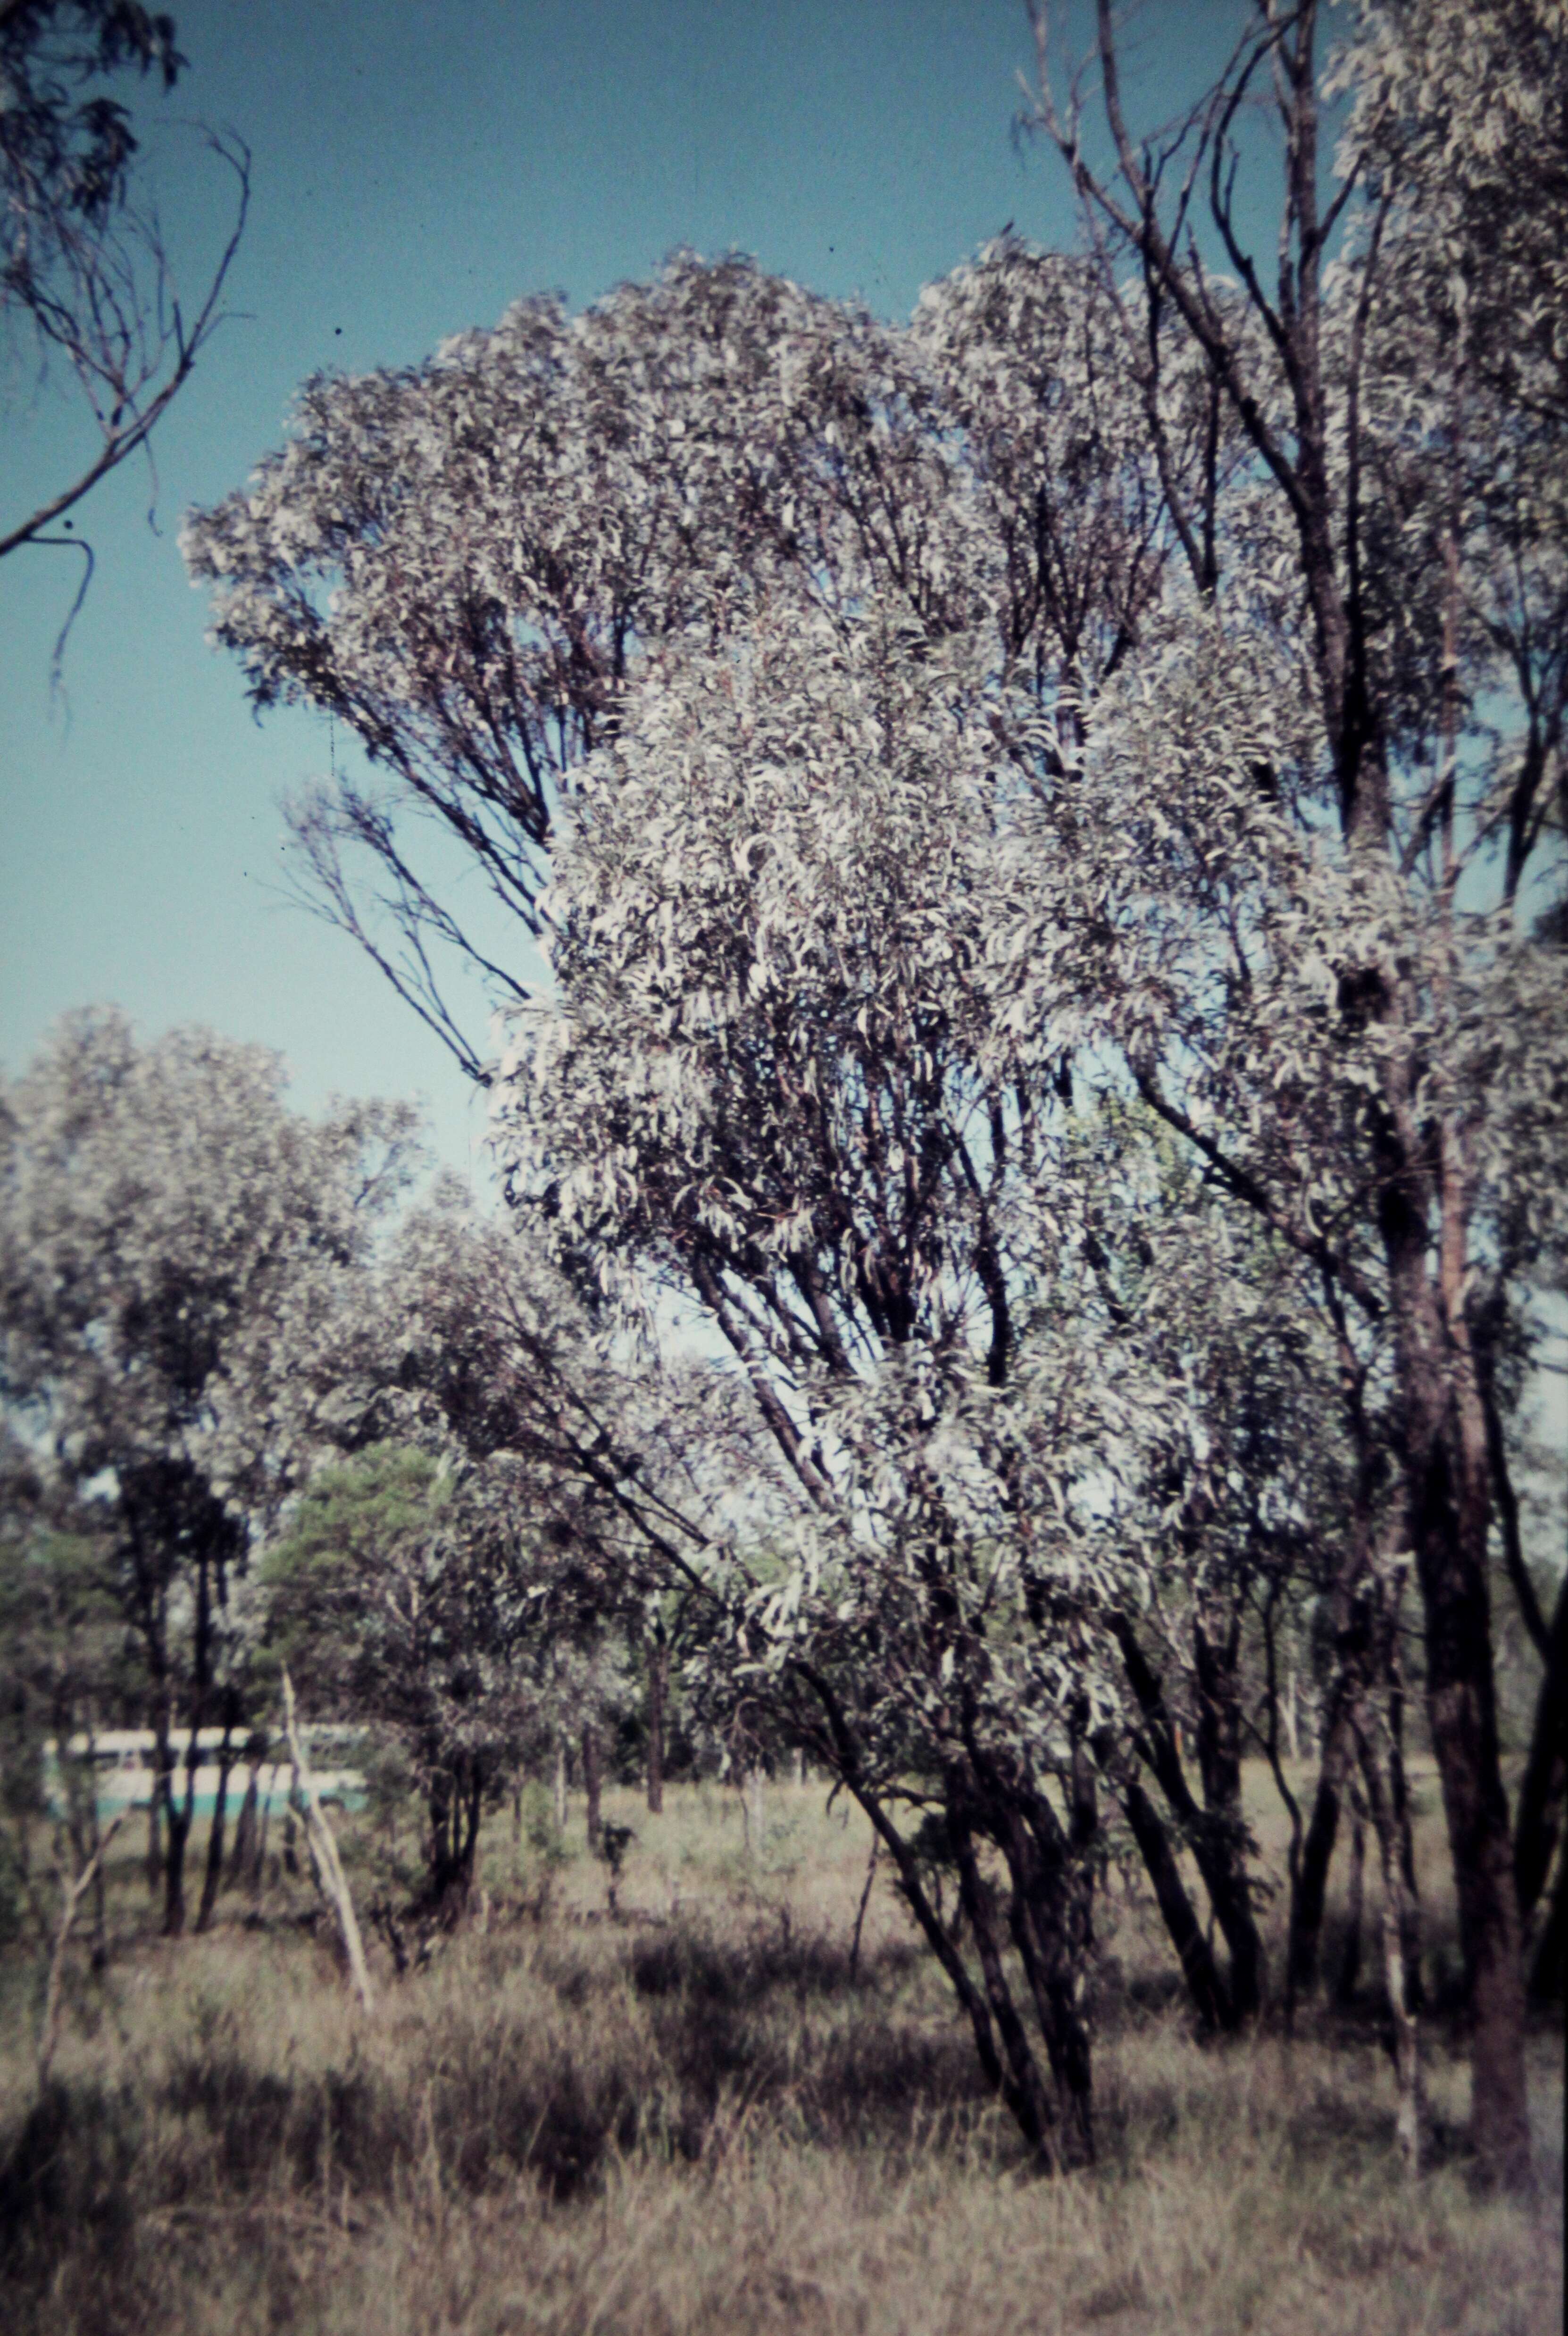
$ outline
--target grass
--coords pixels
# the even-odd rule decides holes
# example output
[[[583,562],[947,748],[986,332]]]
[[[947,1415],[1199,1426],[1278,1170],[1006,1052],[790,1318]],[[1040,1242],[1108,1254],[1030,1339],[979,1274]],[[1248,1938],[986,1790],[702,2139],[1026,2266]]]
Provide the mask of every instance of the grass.
[[[1544,2033],[1534,2044],[1542,2190],[1525,2204],[1476,2195],[1457,2146],[1467,2083],[1456,2039],[1434,2029],[1427,2056],[1437,2160],[1414,2194],[1399,2182],[1391,2143],[1393,2093],[1370,2006],[1300,2035],[1201,2049],[1157,1976],[1163,1964],[1141,1900],[1110,1901],[1098,2020],[1099,2166],[1066,2183],[1039,2179],[980,2083],[970,2049],[893,1895],[878,1883],[853,1974],[849,1945],[867,1861],[865,1830],[812,1789],[774,1788],[761,1858],[746,1858],[735,1795],[700,1786],[675,1789],[661,1820],[612,1793],[606,1812],[636,1830],[610,1921],[603,1870],[580,1854],[558,1864],[493,1821],[484,1875],[489,1928],[457,1938],[401,1983],[380,1963],[381,2002],[368,2022],[351,2002],[303,1883],[271,1884],[250,1930],[234,1896],[209,1938],[156,1942],[132,1857],[112,1877],[113,1959],[101,1981],[78,1969],[54,2084],[40,2100],[30,2060],[38,1963],[11,1957],[0,2029],[0,2314],[18,2336],[203,2336],[275,2330],[479,2336],[706,2336],[760,2331],[990,2336],[990,2331],[1291,2336],[1531,2336],[1561,2325],[1561,2043]],[[368,1831],[353,1846],[362,1877],[374,1863]]]

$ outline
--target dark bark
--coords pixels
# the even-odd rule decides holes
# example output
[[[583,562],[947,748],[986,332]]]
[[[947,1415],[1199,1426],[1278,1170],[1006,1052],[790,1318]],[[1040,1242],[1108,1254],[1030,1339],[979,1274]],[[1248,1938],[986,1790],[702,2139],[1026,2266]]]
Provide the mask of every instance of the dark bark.
[[[1563,2003],[1565,1992],[1565,1968],[1568,1964],[1568,1854],[1560,1854],[1547,1920],[1533,1959],[1530,1975],[1530,1995],[1540,2003]]]
[[[1191,1848],[1230,1954],[1231,1971],[1227,1993],[1232,2025],[1242,2025],[1255,2016],[1261,2007],[1263,1959],[1245,1866],[1245,1836],[1228,1806],[1212,1813],[1198,1805],[1188,1785],[1160,1682],[1125,1617],[1113,1617],[1112,1626],[1144,1723],[1135,1739],[1137,1751],[1158,1783],[1183,1837]],[[1222,1747],[1214,1770],[1216,1789],[1224,1791],[1225,1762]]]
[[[1353,2000],[1359,1977],[1362,1946],[1365,1865],[1365,1828],[1360,1807],[1352,1806],[1349,1872],[1347,1887],[1346,1912],[1340,1962],[1336,1985],[1336,1999],[1341,2006],[1348,2006]]]
[[[1486,1572],[1488,1463],[1478,1400],[1469,1419],[1446,1404],[1407,1457],[1412,1532],[1427,1618],[1427,1698],[1431,1737],[1441,1778],[1469,1990],[1472,2029],[1472,2143],[1485,2178],[1520,2188],[1529,2180],[1530,2146],[1524,2052],[1524,1990],[1521,1932],[1508,1809],[1499,1759]],[[1417,1423],[1437,1411],[1437,1390],[1427,1387],[1427,1404],[1408,1406]]]
[[[601,1836],[601,1807],[602,1787],[599,1743],[597,1728],[592,1721],[584,1721],[580,1739],[586,1807],[587,1841],[590,1854],[597,1855],[599,1851]]]
[[[1120,1791],[1123,1806],[1201,2023],[1209,2030],[1231,2030],[1239,2024],[1229,1991],[1191,1903],[1165,1826],[1136,1777],[1129,1776]]]
[[[1062,2161],[1054,2112],[1009,1986],[998,1938],[993,1894],[980,1872],[966,1806],[967,1794],[961,1783],[948,1797],[947,1825],[957,1869],[960,1900],[979,1964],[985,2000],[1001,2047],[1004,2063],[1002,2094],[1027,2139],[1057,2169]]]
[[[1519,1793],[1514,1837],[1514,1873],[1521,1919],[1527,1922],[1541,1900],[1561,1827],[1568,1759],[1568,1578],[1565,1574],[1556,1600],[1546,1647],[1546,1666],[1539,1689],[1529,1755]]]
[[[1383,1958],[1390,2029],[1390,2055],[1395,2068],[1398,2093],[1397,2139],[1407,2171],[1412,2177],[1419,2172],[1422,2151],[1423,2105],[1417,2012],[1409,1995],[1408,1974],[1412,1960],[1419,1965],[1418,1919],[1406,1887],[1400,1824],[1390,1788],[1370,1735],[1363,1729],[1358,1733],[1359,1759],[1368,1812],[1378,1846],[1383,1892]]]
[[[195,1928],[198,1936],[208,1932],[212,1923],[222,1877],[225,1829],[229,1782],[232,1766],[230,1731],[227,1727],[219,1757],[219,1777],[207,1849],[203,1885]]]
[[[240,1806],[230,1864],[231,1882],[255,1889],[259,1884],[261,1871],[261,1845],[258,1818],[258,1765],[253,1767]]]
[[[1401,1470],[1426,1619],[1430,1734],[1440,1773],[1473,2016],[1471,2140],[1485,2176],[1521,2187],[1530,2179],[1521,1930],[1497,1743],[1487,1590],[1487,1425],[1464,1309],[1475,1202],[1466,1131],[1454,1120],[1431,1122],[1410,1034],[1427,1011],[1400,966],[1374,960],[1349,979],[1343,998],[1388,1031],[1380,1097],[1367,1114],[1374,1173],[1368,1181],[1388,1270],[1388,1297],[1370,1291],[1347,1245],[1319,1249],[1325,1276],[1392,1327]],[[1187,326],[1292,521],[1329,745],[1338,774],[1341,833],[1351,851],[1398,862],[1384,738],[1389,727],[1372,657],[1365,592],[1358,368],[1368,307],[1379,288],[1375,265],[1380,209],[1366,258],[1367,297],[1357,317],[1342,407],[1346,467],[1342,493],[1327,463],[1330,404],[1319,335],[1320,273],[1329,247],[1320,214],[1314,0],[1277,18],[1190,121],[1208,168],[1210,209],[1253,321],[1270,336],[1289,384],[1289,423],[1260,399],[1245,336],[1161,218],[1162,180],[1122,115],[1112,0],[1097,0],[1101,83],[1121,180],[1096,176],[1071,126],[1045,112],[1083,195],[1141,258],[1150,308],[1167,301]],[[1268,63],[1284,146],[1277,306],[1242,239],[1234,209],[1233,130],[1252,72]],[[1452,859],[1452,786],[1460,717],[1457,539],[1449,526],[1437,817],[1446,865]],[[1307,1239],[1276,1195],[1238,1167],[1229,1187],[1300,1248]],[[1165,1110],[1204,1156],[1224,1160],[1222,1144]],[[1456,433],[1464,417],[1465,383],[1457,365],[1450,384]],[[1185,219],[1193,180],[1173,200]]]
[[[666,1747],[666,1717],[669,1653],[664,1631],[659,1627],[648,1641],[648,1718],[647,1806],[651,1815],[663,1811]]]
[[[815,1739],[824,1763],[862,1806],[894,1866],[900,1890],[969,2020],[985,2080],[1006,2103],[1031,2146],[1047,2166],[1060,2161],[1048,2122],[1049,2104],[1036,2071],[1034,2084],[1020,2087],[1010,2061],[1004,2062],[987,1993],[979,1987],[925,1883],[920,1863],[875,1791],[865,1780],[853,1732],[831,1683],[803,1665],[800,1673],[823,1714],[823,1728]],[[994,1956],[994,1969],[1000,1971],[1000,1956]]]
[[[432,1777],[428,1796],[428,1874],[423,1911],[447,1928],[457,1926],[466,1912],[472,1883],[482,1809],[483,1776],[478,1759],[467,1757],[437,1770]]]
[[[174,1786],[177,1760],[165,1728],[161,1733],[157,1754],[159,1764],[158,1788],[161,1797],[164,1835],[164,1903],[162,1932],[167,1938],[181,1935],[185,1926],[184,1860],[193,1819],[196,1767],[199,1757],[196,1729],[190,1728],[186,1750],[184,1794],[177,1804]]]
[[[163,1851],[161,1813],[162,1807],[161,1794],[155,1784],[149,1805],[148,1820],[148,1835],[144,1865],[146,1883],[150,1897],[156,1899],[161,1890],[163,1873]]]
[[[1083,1981],[1090,1948],[1090,1892],[1088,1873],[1041,1857],[1035,1827],[1014,1825],[1015,1843],[1008,1856],[1013,1888],[1008,1911],[1008,1926],[1026,1973],[1060,2105],[1064,2162],[1076,2166],[1093,2164],[1096,2155],[1093,2113],[1093,2064],[1091,2040],[1083,2009]]]
[[[1398,1854],[1399,1882],[1398,1903],[1405,2000],[1413,2019],[1427,2007],[1422,1967],[1422,1932],[1419,1889],[1415,1858],[1413,1816],[1404,1752],[1404,1682],[1398,1643],[1398,1612],[1390,1619],[1388,1795]]]
[[[1097,1827],[1097,1808],[1087,1759],[1074,1757],[1067,1787],[1069,1834],[1032,1777],[983,1747],[967,1726],[968,1775],[949,1780],[949,1825],[969,1822],[972,1810],[955,1797],[959,1792],[974,1794],[972,1814],[1003,1854],[1011,1885],[1008,1925],[1024,1970],[1057,2096],[1051,2147],[1058,2163],[1074,2166],[1093,2163],[1092,2053],[1082,2006],[1082,1985],[1093,1945],[1093,1848]]]

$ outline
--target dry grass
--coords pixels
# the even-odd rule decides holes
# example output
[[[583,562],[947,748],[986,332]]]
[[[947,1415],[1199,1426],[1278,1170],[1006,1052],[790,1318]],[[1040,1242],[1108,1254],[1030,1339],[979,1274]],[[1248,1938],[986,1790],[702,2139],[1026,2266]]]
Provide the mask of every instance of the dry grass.
[[[179,1946],[125,1937],[103,1983],[81,1976],[50,2096],[35,2102],[28,2054],[33,1972],[12,1966],[0,2050],[0,2316],[21,2336],[208,2336],[265,2330],[660,2336],[778,2330],[928,2336],[1091,2330],[1124,2336],[1258,2330],[1271,2336],[1534,2336],[1561,2324],[1561,2045],[1544,2035],[1535,2048],[1542,2195],[1527,2205],[1475,2195],[1457,2149],[1466,2078],[1448,2040],[1434,2036],[1429,2067],[1440,2159],[1412,2195],[1391,2160],[1392,2094],[1372,2019],[1325,2022],[1310,2038],[1200,2049],[1156,1980],[1143,1907],[1115,1901],[1101,1997],[1099,2168],[1060,2184],[1036,2177],[979,2081],[970,2051],[891,1893],[874,1893],[860,1971],[852,1984],[848,1942],[865,1869],[866,1835],[813,1792],[774,1791],[762,1860],[746,1861],[735,1796],[714,1787],[676,1791],[661,1821],[612,1797],[610,1814],[637,1827],[615,1924],[604,1917],[604,1872],[580,1856],[563,1867],[546,1918],[508,1920],[508,1901],[539,1893],[498,1821],[486,1872],[492,1922],[385,1993],[374,2022],[354,2010],[328,1949],[287,1922],[309,1905],[303,1884],[268,1893],[266,1929],[229,1928]],[[115,1919],[123,1932],[145,1917],[130,1861],[116,1878]]]

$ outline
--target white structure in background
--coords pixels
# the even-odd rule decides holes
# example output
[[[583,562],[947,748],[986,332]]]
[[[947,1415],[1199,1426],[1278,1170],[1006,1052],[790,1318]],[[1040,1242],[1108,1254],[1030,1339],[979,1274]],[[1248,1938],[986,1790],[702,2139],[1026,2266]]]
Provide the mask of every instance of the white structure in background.
[[[147,1729],[107,1729],[92,1734],[79,1733],[67,1739],[63,1757],[68,1763],[90,1764],[95,1776],[99,1815],[107,1819],[122,1810],[150,1807],[156,1786],[155,1736]],[[365,1780],[360,1769],[339,1764],[350,1746],[362,1740],[364,1730],[346,1725],[324,1724],[301,1728],[304,1752],[310,1764],[318,1796],[325,1803],[352,1807],[363,1798]],[[228,1801],[236,1808],[255,1777],[258,1809],[287,1804],[294,1774],[288,1757],[255,1760],[237,1756],[229,1768]],[[221,1778],[219,1759],[225,1731],[211,1727],[196,1731],[195,1813],[211,1815]],[[60,1747],[53,1737],[44,1746],[44,1790],[50,1810],[63,1813],[64,1796]],[[170,1787],[183,1806],[192,1731],[180,1729],[170,1733],[176,1765]],[[236,1732],[229,1740],[241,1750],[254,1737]]]

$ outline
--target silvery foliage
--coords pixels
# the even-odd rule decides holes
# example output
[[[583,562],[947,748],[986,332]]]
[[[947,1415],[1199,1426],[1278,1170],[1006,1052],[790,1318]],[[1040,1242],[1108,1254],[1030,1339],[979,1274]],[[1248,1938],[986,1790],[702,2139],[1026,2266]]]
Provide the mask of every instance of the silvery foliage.
[[[744,646],[650,659],[614,745],[589,759],[556,832],[554,880],[541,900],[559,998],[520,1013],[501,1076],[501,1134],[516,1197],[599,1277],[607,1299],[636,1317],[660,1286],[701,1299],[732,1346],[790,1467],[793,1498],[775,1502],[768,1560],[714,1546],[730,1621],[708,1654],[738,1692],[829,1684],[868,1784],[941,1768],[978,1741],[1049,1767],[1066,1737],[1114,1719],[1118,1694],[1100,1640],[1105,1614],[1150,1602],[1171,1522],[1148,1494],[1179,1445],[1186,1498],[1211,1449],[1191,1325],[1173,1323],[1150,1271],[1142,1318],[1088,1263],[1144,1214],[1161,1229],[1157,1149],[1125,1113],[1113,1145],[1095,1109],[1070,1110],[1057,1093],[1057,1065],[1027,1057],[998,1015],[996,937],[1008,917],[1034,799],[995,734],[996,684],[968,632],[933,644],[896,604],[865,602],[845,617],[800,608],[761,615]],[[1251,1260],[1226,1255],[1227,1231],[1215,1211],[1180,1237],[1210,1296]]]
[[[1204,1416],[1284,1320],[1319,1386],[1345,1364],[1375,1388],[1388,1360],[1368,1101],[1396,1090],[1467,1147],[1467,1271],[1523,1273],[1562,1243],[1565,985],[1534,919],[1560,850],[1563,649],[1559,407],[1479,357],[1456,403],[1442,235],[1459,238],[1474,302],[1502,193],[1487,105],[1532,118],[1529,61],[1496,60],[1509,92],[1462,120],[1463,11],[1366,12],[1349,63],[1353,139],[1388,151],[1361,178],[1320,319],[1334,393],[1327,459],[1361,464],[1367,593],[1394,816],[1378,850],[1342,839],[1290,514],[1175,317],[1151,339],[1139,286],[1004,239],[930,291],[903,332],[730,262],[682,258],[579,317],[532,301],[409,373],[310,383],[289,444],[186,534],[187,553],[259,699],[302,698],[349,723],[387,779],[305,805],[300,822],[326,894],[499,1096],[514,1194],[575,1276],[631,1316],[668,1284],[718,1325],[787,1464],[767,1565],[709,1535],[734,1625],[717,1661],[854,1689],[883,1774],[987,1728],[1045,1758],[1067,1711],[1109,1714],[1116,1689],[1094,1653],[1098,1616],[1153,1599],[1227,1485]],[[396,822],[409,806],[443,821],[550,955],[556,994],[533,1005],[506,964],[480,960],[513,1033],[500,1067],[482,1064],[441,1003],[433,946],[466,940]],[[1508,267],[1545,271],[1511,364],[1546,382],[1556,360],[1544,241],[1516,229]],[[1261,404],[1290,413],[1285,368],[1242,296],[1222,286]],[[1320,1495],[1298,1451],[1241,1502],[1300,1525]],[[1174,1220],[1155,1120],[1210,1170]],[[367,845],[394,939],[358,908],[344,846]],[[1398,1013],[1359,1010],[1368,965],[1395,968]],[[1448,543],[1458,544],[1457,672],[1444,646]]]
[[[102,1507],[117,1533],[159,1537],[161,1487],[170,1491],[177,1525],[186,1496],[224,1524],[234,1546],[276,1513],[311,1453],[337,1433],[346,1329],[360,1303],[378,1218],[405,1185],[413,1150],[414,1115],[404,1105],[348,1104],[313,1124],[285,1107],[283,1067],[272,1053],[189,1028],[141,1045],[117,1011],[97,1009],[67,1017],[26,1072],[0,1089],[0,1383],[45,1472]],[[178,1546],[156,1552],[158,1565],[178,1562]]]

